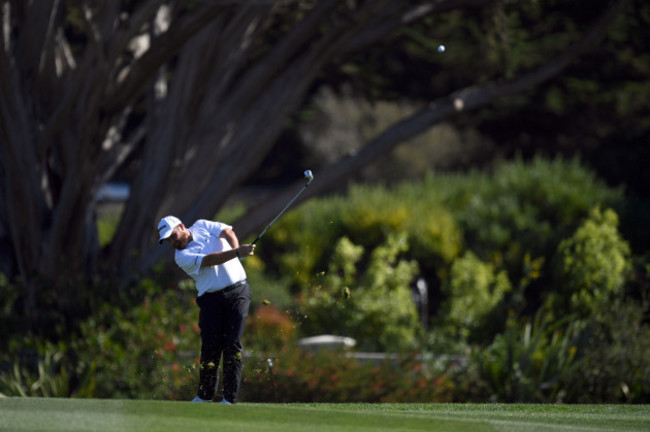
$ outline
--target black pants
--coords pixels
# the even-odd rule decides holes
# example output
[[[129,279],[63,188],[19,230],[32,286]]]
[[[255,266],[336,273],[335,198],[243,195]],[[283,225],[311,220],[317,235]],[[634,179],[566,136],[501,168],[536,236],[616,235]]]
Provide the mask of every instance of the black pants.
[[[231,403],[235,403],[238,397],[242,375],[242,363],[243,347],[241,341],[244,331],[251,300],[251,289],[247,282],[233,289],[204,294],[196,299],[200,309],[199,320],[199,326],[201,330],[201,338],[200,381],[197,395],[206,400],[212,400],[215,395],[218,368],[220,360],[223,353],[224,398]]]

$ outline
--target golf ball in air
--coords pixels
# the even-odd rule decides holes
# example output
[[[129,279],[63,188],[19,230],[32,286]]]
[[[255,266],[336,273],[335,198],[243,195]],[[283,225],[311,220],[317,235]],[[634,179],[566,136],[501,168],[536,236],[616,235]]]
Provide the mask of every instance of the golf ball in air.
[[[445,46],[443,45],[439,45],[437,49],[439,53],[441,53],[445,51]]]

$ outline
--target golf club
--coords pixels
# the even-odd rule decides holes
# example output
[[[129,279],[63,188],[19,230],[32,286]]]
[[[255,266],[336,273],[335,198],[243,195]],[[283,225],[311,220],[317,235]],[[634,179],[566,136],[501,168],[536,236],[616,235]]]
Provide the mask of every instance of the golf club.
[[[257,237],[251,244],[255,244],[267,231],[272,225],[291,205],[298,197],[309,185],[312,181],[314,177],[311,170],[304,171],[304,176],[307,180],[307,181],[298,192],[279,213]]]

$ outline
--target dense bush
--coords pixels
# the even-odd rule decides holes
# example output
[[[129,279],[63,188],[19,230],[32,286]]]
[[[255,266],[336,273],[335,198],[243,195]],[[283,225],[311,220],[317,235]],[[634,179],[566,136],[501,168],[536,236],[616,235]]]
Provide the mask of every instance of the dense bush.
[[[446,266],[460,253],[462,239],[453,217],[441,203],[435,189],[406,187],[402,190],[392,191],[380,187],[353,186],[346,197],[332,197],[312,200],[278,221],[272,230],[267,233],[265,249],[259,249],[259,254],[268,265],[268,269],[274,269],[284,275],[292,275],[294,290],[299,291],[312,280],[314,276],[327,268],[338,240],[345,236],[353,243],[371,251],[384,243],[390,234],[406,233],[409,246],[408,257],[419,262],[421,272],[436,274],[437,270],[444,274]]]
[[[259,358],[250,360],[251,366],[247,366],[242,387],[242,400],[249,402],[447,402],[453,393],[453,385],[443,370],[428,366],[412,353],[405,353],[398,358],[372,362],[362,362],[339,351],[324,351],[316,352],[304,351],[292,346],[287,346],[276,353],[274,358]]]
[[[477,335],[486,336],[484,329],[489,328],[489,321],[494,310],[503,300],[505,294],[511,291],[512,287],[505,271],[501,271],[497,273],[493,265],[481,261],[471,252],[467,252],[465,255],[455,260],[452,266],[449,278],[443,282],[443,293],[446,298],[441,310],[438,324],[452,329],[453,337],[459,337],[465,341],[472,333],[476,339]]]
[[[585,335],[586,344],[581,354],[584,359],[582,365],[569,379],[567,401],[579,403],[650,403],[650,328],[647,319],[647,303],[640,304],[635,300],[619,300],[611,302],[600,314],[589,321]]]
[[[187,373],[197,367],[200,341],[198,324],[198,309],[195,303],[193,283],[182,283],[178,288],[162,291],[154,286],[150,286],[150,293],[142,302],[127,309],[106,306],[81,325],[82,336],[71,343],[70,350],[79,373],[92,375],[93,396],[103,398],[147,398],[186,399],[192,396],[195,389],[191,382],[192,374]]]
[[[345,235],[353,242],[368,248],[374,248],[384,241],[390,234],[405,233],[410,247],[410,256],[425,267],[442,267],[452,261],[460,253],[462,237],[451,214],[440,201],[440,197],[435,188],[412,188],[407,184],[394,190],[379,187],[359,186],[352,189],[349,194],[340,216]]]
[[[392,234],[405,233],[410,247],[404,258],[416,261],[430,288],[431,311],[436,312],[445,297],[439,288],[450,285],[450,274],[454,261],[469,251],[502,279],[505,270],[513,290],[507,300],[518,310],[527,306],[530,313],[539,307],[545,291],[554,290],[556,284],[548,265],[562,240],[568,238],[594,206],[614,207],[622,205],[622,190],[609,188],[576,160],[548,160],[536,158],[530,162],[515,161],[498,165],[491,173],[479,172],[451,175],[430,175],[420,182],[403,183],[390,189],[376,186],[354,186],[346,197],[333,197],[313,200],[284,217],[268,235],[267,246],[260,253],[270,269],[278,269],[281,274],[291,275],[294,292],[299,292],[319,273],[327,269],[338,240],[346,236],[352,243],[370,250],[376,248]]]
[[[514,281],[521,268],[522,257],[527,253],[534,257],[551,256],[562,239],[569,237],[581,220],[587,216],[592,208],[599,204],[605,207],[621,207],[623,194],[621,190],[608,187],[576,159],[569,161],[561,159],[549,160],[538,157],[529,162],[516,160],[498,165],[491,174],[483,172],[472,172],[465,175],[443,176],[427,179],[428,183],[442,191],[444,204],[452,213],[462,232],[466,247],[482,258],[504,266]]]
[[[533,402],[554,403],[563,402],[570,387],[569,380],[578,371],[582,363],[577,354],[581,340],[583,324],[579,321],[572,321],[571,317],[558,321],[542,309],[532,320],[528,318],[520,320],[510,316],[505,332],[497,336],[487,348],[474,347],[471,352],[467,370],[462,372],[459,381],[465,384],[457,386],[466,392],[466,398],[470,400],[500,402]]]
[[[557,281],[560,289],[552,292],[548,297],[554,311],[560,316],[570,311],[587,317],[608,307],[609,303],[622,291],[630,265],[628,261],[630,250],[627,242],[622,239],[618,231],[618,216],[610,208],[602,212],[597,206],[569,239],[563,240],[559,245],[556,260]]]
[[[7,370],[0,371],[0,397],[11,396],[34,397],[70,397],[70,375],[68,371],[63,352],[59,347],[47,342],[30,341],[25,343],[18,352],[14,352],[13,363]],[[30,346],[38,345],[34,348],[26,349]],[[5,354],[5,360],[10,357]]]
[[[357,341],[361,350],[398,352],[403,350],[415,348],[419,329],[417,313],[411,296],[410,283],[417,273],[417,263],[400,259],[399,255],[408,249],[405,235],[396,236],[390,235],[386,242],[373,250],[365,267],[360,267],[364,251],[363,247],[355,245],[344,236],[338,242],[328,270],[322,273],[315,283],[307,287],[298,298],[299,310],[303,313],[302,332],[307,335],[330,333],[354,337]]]

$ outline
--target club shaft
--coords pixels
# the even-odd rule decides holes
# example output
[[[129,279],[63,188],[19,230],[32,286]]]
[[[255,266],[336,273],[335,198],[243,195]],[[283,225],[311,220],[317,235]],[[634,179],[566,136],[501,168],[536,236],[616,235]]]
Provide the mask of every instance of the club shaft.
[[[308,183],[303,186],[293,198],[288,203],[277,215],[268,225],[257,237],[251,244],[255,244],[266,232],[279,217],[285,212],[298,197],[308,186],[310,184]]]

